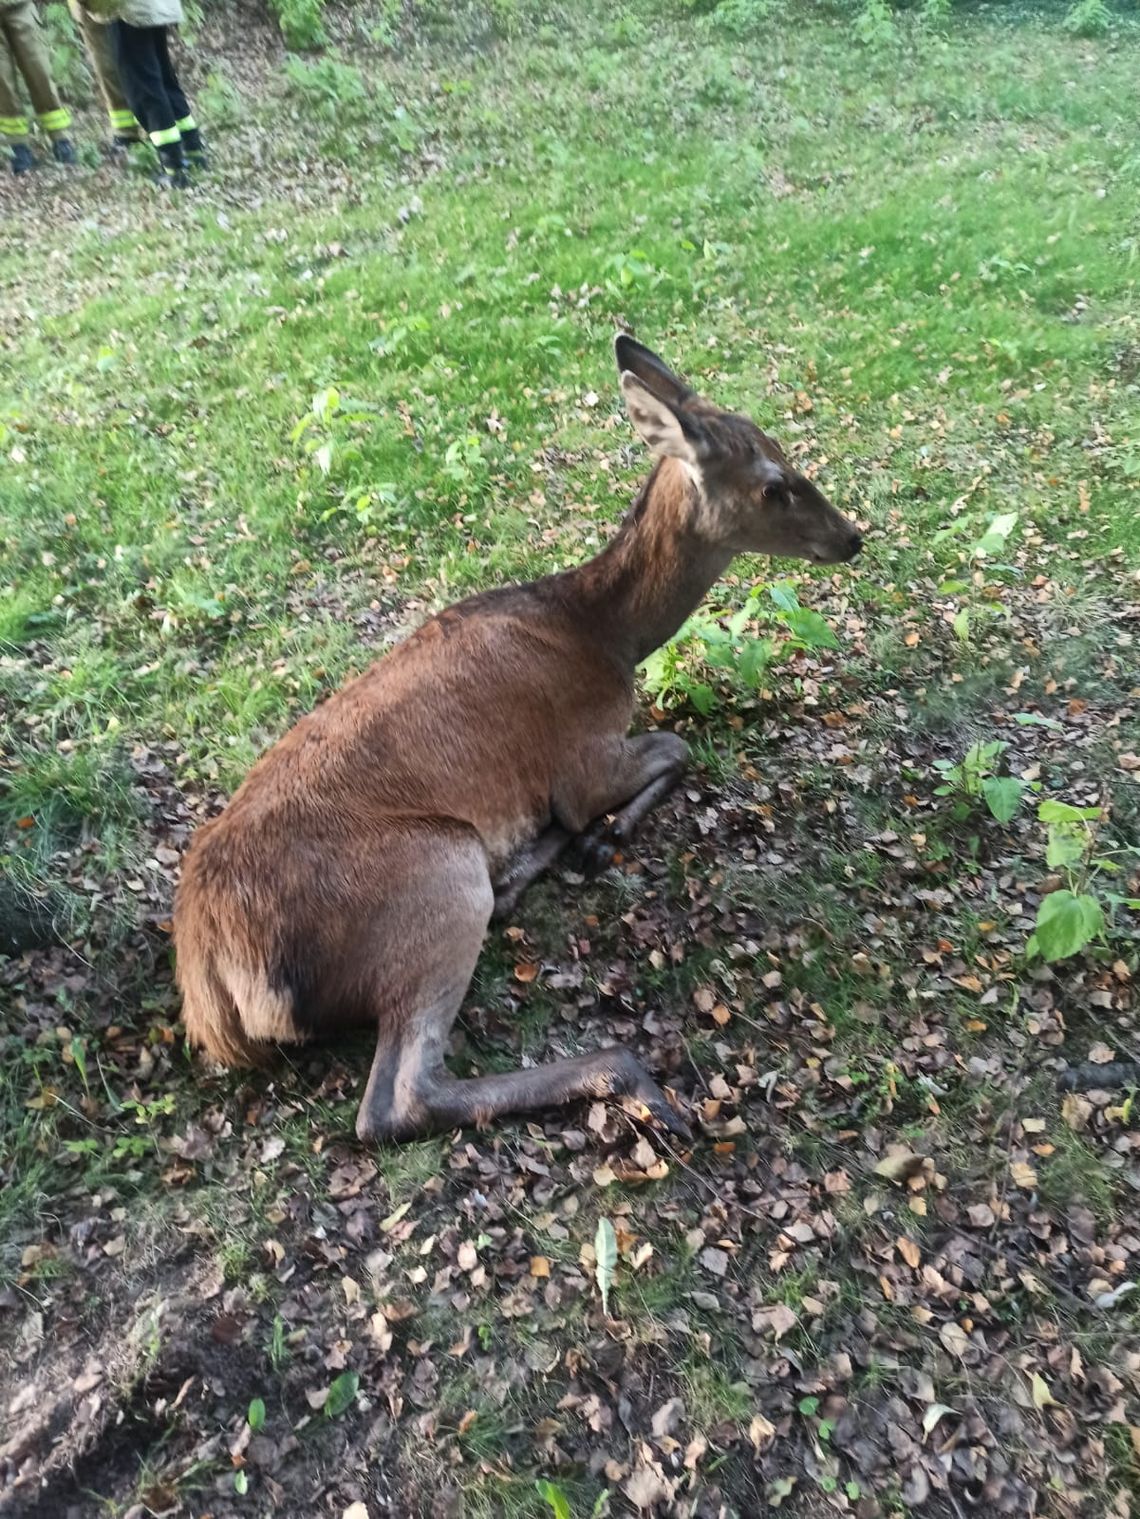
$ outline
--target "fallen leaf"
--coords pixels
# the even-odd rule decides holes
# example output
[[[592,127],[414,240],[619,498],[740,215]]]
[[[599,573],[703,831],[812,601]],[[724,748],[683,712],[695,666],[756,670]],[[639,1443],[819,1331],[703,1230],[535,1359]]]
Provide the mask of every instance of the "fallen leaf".
[[[917,1269],[921,1261],[921,1254],[919,1246],[912,1240],[905,1236],[899,1236],[896,1241],[896,1245],[905,1262],[913,1269]]]
[[[1048,1406],[1059,1406],[1053,1396],[1047,1382],[1039,1373],[1033,1372],[1031,1378],[1031,1390],[1033,1403],[1036,1408],[1041,1410]]]
[[[598,1223],[594,1242],[595,1262],[595,1276],[601,1294],[603,1313],[608,1315],[608,1303],[609,1293],[616,1267],[618,1255],[615,1231],[612,1222],[603,1216]]]
[[[756,1310],[752,1317],[752,1326],[755,1333],[762,1334],[770,1334],[777,1341],[797,1324],[798,1320],[796,1313],[786,1304],[779,1303]]]
[[[729,1263],[729,1256],[724,1250],[709,1246],[701,1252],[699,1258],[702,1265],[714,1275],[724,1277]]]
[[[643,1511],[652,1508],[660,1502],[669,1501],[673,1495],[674,1485],[666,1479],[660,1467],[646,1464],[637,1467],[623,1484],[623,1491],[636,1508]]]
[[[685,1405],[682,1398],[674,1397],[658,1408],[651,1418],[651,1429],[655,1438],[660,1439],[666,1436],[672,1436],[683,1421],[685,1413]]]
[[[896,1183],[901,1184],[922,1171],[926,1162],[926,1158],[901,1145],[889,1145],[883,1159],[878,1162],[874,1168],[874,1174]]]
[[[961,1357],[970,1349],[970,1340],[960,1325],[952,1320],[940,1326],[939,1337],[944,1348],[953,1355]]]
[[[762,1446],[774,1438],[776,1434],[775,1426],[761,1414],[757,1413],[752,1418],[749,1425],[749,1439],[755,1451],[759,1453]]]
[[[1086,1097],[1076,1093],[1066,1093],[1062,1100],[1061,1111],[1062,1119],[1073,1132],[1080,1132],[1087,1128],[1093,1112],[1092,1105]]]
[[[765,1495],[769,1506],[773,1508],[780,1508],[785,1498],[789,1497],[795,1488],[797,1479],[793,1476],[785,1476],[776,1479],[768,1484]]]
[[[928,1436],[942,1419],[948,1414],[952,1414],[956,1411],[949,1406],[941,1403],[933,1403],[927,1408],[922,1421],[923,1436]]]

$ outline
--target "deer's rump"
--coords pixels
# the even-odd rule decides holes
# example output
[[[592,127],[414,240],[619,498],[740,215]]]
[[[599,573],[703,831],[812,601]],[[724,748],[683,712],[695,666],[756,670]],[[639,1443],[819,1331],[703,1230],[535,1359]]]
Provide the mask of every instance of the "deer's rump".
[[[304,834],[285,817],[234,827],[225,813],[201,830],[186,860],[175,908],[176,977],[183,996],[183,1016],[189,1040],[226,1065],[260,1065],[272,1044],[301,1042],[351,1027],[376,1023],[378,986],[399,986],[415,956],[417,933],[448,934],[446,914],[437,908],[419,929],[407,919],[417,894],[417,875],[430,876],[458,847],[480,864],[491,892],[484,847],[471,826],[455,819],[399,817],[368,828],[360,818],[344,818],[342,828],[315,827],[313,818]]]

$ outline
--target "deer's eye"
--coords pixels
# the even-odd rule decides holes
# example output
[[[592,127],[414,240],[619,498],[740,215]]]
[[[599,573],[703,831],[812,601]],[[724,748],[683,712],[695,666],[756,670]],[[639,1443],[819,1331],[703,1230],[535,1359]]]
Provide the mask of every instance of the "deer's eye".
[[[770,473],[762,485],[762,496],[767,504],[776,505],[788,505],[790,501],[790,494],[787,481],[781,473]]]

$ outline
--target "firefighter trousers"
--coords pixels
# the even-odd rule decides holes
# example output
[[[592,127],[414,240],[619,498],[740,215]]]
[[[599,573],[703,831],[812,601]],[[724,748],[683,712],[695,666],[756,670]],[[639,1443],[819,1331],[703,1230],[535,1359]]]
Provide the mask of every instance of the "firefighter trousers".
[[[113,24],[114,42],[120,73],[132,110],[158,150],[173,150],[179,144],[191,152],[199,151],[201,144],[198,129],[170,56],[168,42],[169,28],[164,26],[136,27],[118,20]]]
[[[116,140],[122,143],[136,140],[139,135],[139,125],[130,105],[120,76],[111,27],[94,20],[86,11],[81,0],[68,0],[71,15],[82,36],[93,72]]]
[[[49,49],[32,0],[18,0],[18,4],[0,3],[0,134],[11,144],[26,142],[32,125],[24,109],[20,81],[26,89],[41,129],[54,138],[64,134],[71,123],[70,113],[63,104],[51,74]]]

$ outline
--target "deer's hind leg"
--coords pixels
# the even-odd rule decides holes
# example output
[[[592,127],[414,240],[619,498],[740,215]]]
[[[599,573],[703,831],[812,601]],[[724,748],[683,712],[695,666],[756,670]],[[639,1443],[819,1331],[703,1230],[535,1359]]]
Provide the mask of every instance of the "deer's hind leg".
[[[688,1133],[658,1087],[626,1048],[615,1048],[530,1069],[468,1079],[454,1078],[443,1063],[448,1037],[473,973],[495,901],[484,851],[476,837],[459,834],[410,840],[401,860],[386,860],[388,879],[402,882],[400,895],[389,899],[374,937],[374,1003],[377,1021],[377,1047],[355,1128],[361,1140],[397,1139],[468,1124],[481,1125],[502,1114],[558,1105],[580,1097],[632,1096],[675,1133]]]

